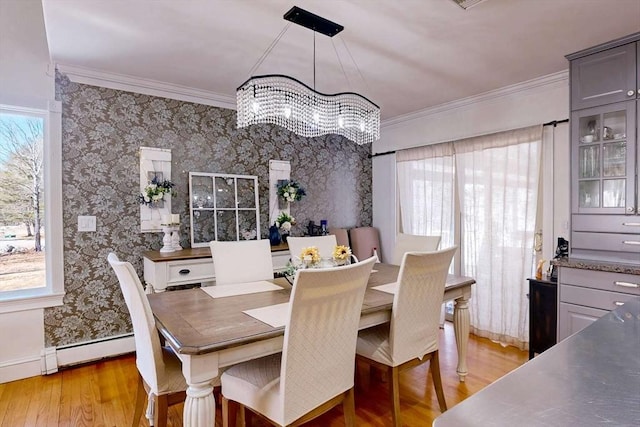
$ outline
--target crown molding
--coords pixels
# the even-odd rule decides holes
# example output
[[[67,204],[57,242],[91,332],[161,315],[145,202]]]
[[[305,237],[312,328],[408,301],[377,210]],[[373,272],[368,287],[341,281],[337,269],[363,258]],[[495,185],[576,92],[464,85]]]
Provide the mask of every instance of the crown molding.
[[[71,65],[57,64],[56,68],[73,82],[138,93],[153,96],[162,97],[228,109],[236,110],[236,97],[224,95],[213,92],[158,81],[154,80],[107,72]]]
[[[568,69],[563,71],[547,75],[530,80],[483,93],[420,110],[385,120],[381,124],[381,128],[392,127],[410,121],[441,113],[447,111],[462,108],[474,104],[514,95],[521,92],[530,91],[542,87],[547,88],[552,85],[568,85],[569,73]]]

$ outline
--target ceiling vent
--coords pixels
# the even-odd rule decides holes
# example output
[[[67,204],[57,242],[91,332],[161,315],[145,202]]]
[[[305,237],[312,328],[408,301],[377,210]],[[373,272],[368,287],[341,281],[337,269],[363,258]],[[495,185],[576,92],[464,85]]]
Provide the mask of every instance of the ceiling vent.
[[[478,4],[486,0],[452,0],[452,1],[465,10]]]

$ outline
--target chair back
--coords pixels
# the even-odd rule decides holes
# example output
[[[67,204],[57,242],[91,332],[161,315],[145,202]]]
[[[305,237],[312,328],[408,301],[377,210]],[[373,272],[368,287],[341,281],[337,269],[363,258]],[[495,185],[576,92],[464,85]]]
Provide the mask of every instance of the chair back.
[[[391,354],[394,366],[415,358],[421,358],[426,354],[438,349],[438,341],[439,319],[446,281],[450,264],[457,247],[455,246],[444,250],[433,252],[405,252],[400,268],[398,279],[398,287],[394,296],[390,329],[390,340]]]
[[[378,229],[373,227],[360,227],[349,230],[349,236],[351,244],[351,248],[354,255],[359,259],[366,259],[372,256],[375,248],[379,258],[382,262],[382,254],[380,244]]]
[[[404,253],[409,252],[437,251],[441,238],[440,236],[433,236],[413,235],[400,233],[396,237],[396,242],[394,250],[394,254],[392,264],[399,265],[401,264]]]
[[[238,283],[251,282],[265,280],[270,280],[274,278],[273,267],[273,260],[271,254],[271,247],[268,239],[262,239],[258,240],[234,241],[210,241],[210,247],[214,265],[215,277],[216,285],[224,285]]]
[[[375,259],[370,258],[361,262],[342,267],[299,270],[296,274],[290,301],[289,316],[285,332],[282,358],[280,390],[284,402],[285,426],[321,404],[353,387],[354,381],[355,352],[358,328],[366,287]]]
[[[349,238],[347,229],[343,228],[329,228],[328,232],[329,232],[330,235],[334,235],[336,237],[337,245],[350,246]]]
[[[324,236],[292,237],[288,237],[287,242],[292,260],[300,257],[301,253],[304,248],[315,246],[318,250],[320,257],[332,257],[333,252],[337,244],[336,235],[326,235]]]
[[[159,385],[165,383],[163,376],[165,371],[161,346],[152,311],[139,278],[132,265],[128,262],[120,261],[114,253],[108,253],[108,262],[116,273],[124,299],[130,314],[133,327],[136,352],[136,365],[141,376],[154,394],[160,394]]]

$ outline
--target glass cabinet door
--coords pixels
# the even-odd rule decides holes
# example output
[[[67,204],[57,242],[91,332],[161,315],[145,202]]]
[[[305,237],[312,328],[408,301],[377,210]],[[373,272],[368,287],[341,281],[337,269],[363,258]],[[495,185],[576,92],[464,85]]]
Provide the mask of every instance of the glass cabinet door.
[[[626,102],[574,112],[572,116],[572,173],[573,189],[572,212],[577,213],[610,213],[614,214],[635,212],[635,128],[633,124],[635,119],[635,102]]]
[[[191,247],[207,247],[210,241],[214,240],[223,241],[246,240],[258,238],[260,234],[258,193],[258,180],[256,176],[190,172],[189,176],[191,235]]]

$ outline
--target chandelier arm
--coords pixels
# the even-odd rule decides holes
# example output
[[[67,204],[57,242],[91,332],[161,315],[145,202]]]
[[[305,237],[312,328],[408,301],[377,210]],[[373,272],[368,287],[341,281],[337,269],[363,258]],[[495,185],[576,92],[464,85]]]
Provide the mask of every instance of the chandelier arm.
[[[249,76],[253,75],[271,52],[287,31],[292,23],[288,22],[285,26],[271,43],[263,53],[258,60],[250,70],[248,74]]]
[[[350,80],[348,77],[342,61],[339,54],[338,53],[336,45],[332,39],[331,41],[337,58],[346,81],[348,86],[350,90],[353,90],[353,85],[352,85]]]
[[[351,53],[345,40],[341,37],[342,42],[351,60],[354,64],[357,71],[360,77],[365,84],[365,86],[369,92],[370,88],[360,69],[358,65],[354,59]]]

